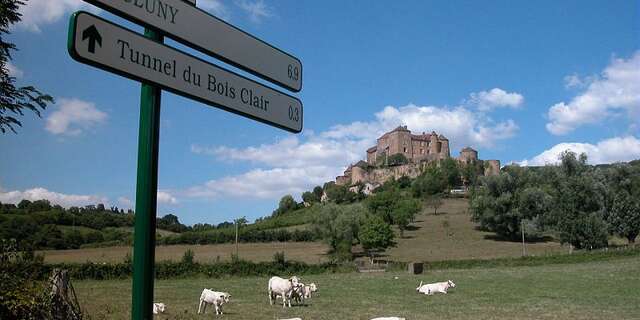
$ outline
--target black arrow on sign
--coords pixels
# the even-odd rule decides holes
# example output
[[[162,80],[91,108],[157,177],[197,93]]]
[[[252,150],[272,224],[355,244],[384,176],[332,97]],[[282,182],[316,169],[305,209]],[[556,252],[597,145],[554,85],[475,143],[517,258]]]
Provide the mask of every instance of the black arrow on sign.
[[[91,25],[91,26],[84,30],[82,34],[82,39],[83,41],[88,38],[89,40],[88,51],[91,53],[95,53],[95,47],[96,41],[101,48],[102,40],[102,38],[95,25]]]

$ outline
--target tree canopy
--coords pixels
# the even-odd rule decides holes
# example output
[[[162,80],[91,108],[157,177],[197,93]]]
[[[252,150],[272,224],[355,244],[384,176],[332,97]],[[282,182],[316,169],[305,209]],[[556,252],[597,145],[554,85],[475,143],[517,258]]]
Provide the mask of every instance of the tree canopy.
[[[33,86],[16,86],[16,78],[11,75],[9,69],[9,64],[12,59],[12,52],[18,50],[14,43],[5,41],[12,25],[21,20],[21,15],[18,10],[20,5],[25,5],[25,2],[14,0],[0,0],[0,132],[5,133],[9,130],[17,134],[15,126],[22,126],[22,123],[14,116],[24,116],[24,110],[29,110],[35,113],[38,117],[42,116],[40,110],[44,110],[49,103],[53,103],[54,99],[49,95],[41,92]]]

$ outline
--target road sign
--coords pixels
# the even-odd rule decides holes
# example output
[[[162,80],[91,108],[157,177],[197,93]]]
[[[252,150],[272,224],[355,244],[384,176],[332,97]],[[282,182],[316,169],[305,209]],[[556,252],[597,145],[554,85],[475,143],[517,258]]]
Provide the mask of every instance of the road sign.
[[[69,32],[68,49],[71,56],[76,60],[136,80],[153,84],[180,95],[262,122],[296,133],[302,131],[303,117],[303,107],[300,100],[183,52],[146,38],[132,31],[119,26],[86,12],[77,12],[72,15]]]
[[[137,23],[160,30],[173,39],[186,45],[213,56],[223,61],[295,92],[301,91],[302,86],[302,65],[299,59],[229,24],[182,0],[131,0],[127,1],[119,0],[83,0],[87,2]]]

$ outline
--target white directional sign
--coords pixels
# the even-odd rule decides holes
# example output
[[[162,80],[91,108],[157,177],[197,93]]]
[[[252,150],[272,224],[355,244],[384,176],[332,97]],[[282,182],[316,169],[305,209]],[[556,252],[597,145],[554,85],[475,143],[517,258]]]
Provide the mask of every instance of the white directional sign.
[[[71,19],[68,46],[69,53],[74,59],[121,75],[133,79],[153,84],[180,95],[296,133],[302,131],[303,109],[301,101],[296,98],[273,89],[190,55],[144,37],[132,31],[113,24],[94,15],[84,12],[76,12]]]
[[[177,41],[217,58],[237,67],[296,92],[300,91],[302,87],[302,65],[299,59],[229,24],[182,0],[83,0],[92,4],[137,23],[155,28]]]

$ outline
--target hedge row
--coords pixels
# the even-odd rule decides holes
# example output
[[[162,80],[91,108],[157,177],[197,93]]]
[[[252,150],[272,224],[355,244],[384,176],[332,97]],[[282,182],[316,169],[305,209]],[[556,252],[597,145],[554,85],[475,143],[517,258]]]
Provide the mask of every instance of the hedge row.
[[[155,267],[156,279],[165,279],[198,276],[217,278],[225,276],[260,276],[283,275],[296,275],[330,273],[351,272],[355,270],[354,266],[350,264],[341,265],[329,263],[309,265],[305,263],[292,261],[283,263],[271,262],[254,262],[239,260],[238,261],[207,264],[178,262],[158,262]],[[71,277],[78,280],[87,279],[101,280],[126,278],[132,276],[132,265],[128,263],[105,263],[101,264],[88,262],[83,264],[74,263],[52,264],[44,264],[38,273],[40,279],[45,279],[55,267],[68,270]]]
[[[239,232],[238,238],[240,242],[248,243],[265,242],[283,242],[287,241],[302,242],[309,242],[319,240],[318,236],[313,232],[309,230],[297,230],[291,231],[283,229],[277,230],[243,230]],[[186,232],[176,235],[161,237],[157,242],[161,245],[188,244],[212,244],[231,243],[235,241],[235,230],[230,229],[228,230],[215,230],[204,232]]]

